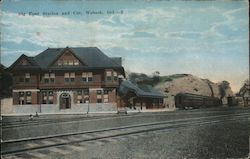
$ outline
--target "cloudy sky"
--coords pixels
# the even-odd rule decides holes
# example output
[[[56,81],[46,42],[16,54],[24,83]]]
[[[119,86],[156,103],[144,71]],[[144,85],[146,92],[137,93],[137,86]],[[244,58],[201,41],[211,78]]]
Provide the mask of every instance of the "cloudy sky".
[[[39,1],[27,0],[5,0],[1,5],[1,63],[8,66],[14,62],[22,53],[30,56],[35,55],[48,48],[61,47],[75,47],[79,46],[83,47],[94,46],[98,47],[105,53],[110,56],[119,56],[123,57],[123,63],[126,70],[132,72],[142,72],[150,75],[155,71],[159,71],[161,75],[168,75],[178,73],[189,73],[203,78],[207,78],[214,82],[225,80],[229,81],[233,90],[237,92],[244,80],[248,78],[248,55],[249,51],[248,12],[249,9],[247,0],[237,1],[224,0],[211,1],[151,0],[107,0],[103,1],[97,0],[73,0],[69,1],[63,0],[43,0]]]

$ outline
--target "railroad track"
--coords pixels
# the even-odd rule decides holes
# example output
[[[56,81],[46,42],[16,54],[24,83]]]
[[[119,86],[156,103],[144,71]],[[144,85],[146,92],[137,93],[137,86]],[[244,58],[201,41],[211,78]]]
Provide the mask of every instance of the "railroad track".
[[[170,121],[158,122],[143,124],[118,127],[113,128],[90,131],[79,132],[66,134],[61,134],[52,136],[48,136],[33,138],[21,139],[15,140],[11,140],[2,142],[2,148],[1,155],[5,156],[31,152],[46,149],[79,143],[82,143],[92,141],[96,141],[100,140],[120,137],[124,136],[128,136],[137,134],[141,134],[149,132],[161,131],[165,131],[173,129],[183,128],[193,126],[201,126],[211,124],[216,124],[221,123],[226,121],[228,122],[232,122],[240,120],[245,120],[249,121],[250,113],[244,113],[231,116],[233,115],[223,115],[211,116],[199,118],[195,118],[183,119]]]
[[[3,129],[19,127],[29,126],[33,125],[50,124],[58,123],[62,122],[77,121],[87,120],[92,119],[106,118],[115,117],[119,117],[117,116],[108,116],[102,117],[98,116],[89,118],[84,114],[83,116],[77,117],[58,118],[53,118],[51,119],[35,117],[31,120],[28,119],[28,116],[26,120],[19,121],[3,122],[2,123],[2,127]]]
[[[102,117],[98,116],[94,117],[90,117],[90,118],[86,116],[75,117],[71,117],[54,119],[40,118],[34,117],[34,119],[32,120],[28,120],[28,119],[20,121],[6,122],[2,121],[1,124],[2,129],[8,129],[21,127],[30,126],[40,125],[47,124],[53,124],[67,122],[72,122],[85,121],[99,119],[118,118],[122,117],[124,118],[134,116],[132,115],[125,115],[119,116],[111,115],[113,116],[108,116]],[[177,112],[169,112],[168,116],[173,115],[177,115],[182,114],[184,115],[197,114],[201,113],[201,112],[199,111],[187,111],[183,110],[176,113]],[[148,115],[142,114],[137,114],[135,115],[139,117],[148,116],[166,116],[166,114],[151,114],[153,115],[146,114]],[[209,114],[218,113],[218,111],[210,110],[212,111],[202,112],[202,113],[203,114]],[[228,112],[224,110],[222,110],[219,114],[227,114]],[[227,111],[235,111],[230,109]]]

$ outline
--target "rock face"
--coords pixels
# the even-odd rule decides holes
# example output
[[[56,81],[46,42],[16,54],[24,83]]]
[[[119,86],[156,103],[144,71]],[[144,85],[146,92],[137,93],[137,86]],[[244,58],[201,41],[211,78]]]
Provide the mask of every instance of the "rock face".
[[[222,99],[223,104],[227,104],[227,97],[229,96],[233,96],[233,93],[228,82],[224,81],[218,83],[214,83],[210,81],[207,79],[202,79],[192,75],[188,74],[177,74],[175,75],[174,75],[162,77],[161,82],[158,83],[155,87],[155,88],[166,96],[166,98],[164,98],[164,104],[168,107],[174,109],[175,107],[175,101],[174,99],[175,95],[181,92],[190,93],[207,96],[213,96]]]

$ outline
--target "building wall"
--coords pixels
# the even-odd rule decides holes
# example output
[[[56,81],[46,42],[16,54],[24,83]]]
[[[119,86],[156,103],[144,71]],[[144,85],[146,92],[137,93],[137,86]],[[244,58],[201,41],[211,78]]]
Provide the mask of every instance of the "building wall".
[[[13,112],[13,107],[12,100],[13,102],[12,98],[3,98],[5,99],[1,99],[0,103],[1,101],[1,114],[8,114]]]
[[[40,105],[32,105],[28,104],[30,105],[13,105],[13,113],[16,114],[35,114],[36,112],[39,113],[40,111]]]
[[[122,107],[127,107],[128,110],[137,109],[158,109],[165,108],[165,107],[163,103],[163,98],[148,98],[150,97],[145,98],[141,98],[134,96],[133,97],[127,98],[123,98],[119,100],[119,105]],[[161,103],[160,101],[161,99]]]
[[[25,92],[23,93],[30,92],[31,92],[31,104],[26,104],[28,105],[34,105],[39,104],[39,90],[37,89],[17,89],[19,90],[14,89],[12,94],[13,98],[13,105],[19,105],[19,92]],[[27,98],[25,97],[24,97],[25,99]],[[24,103],[25,105],[26,103],[26,102]]]
[[[30,71],[25,71],[27,72],[20,72],[13,74],[13,89],[34,89],[38,87],[38,74]],[[21,78],[23,78],[25,81],[25,73],[29,73],[30,74],[30,78],[29,82],[24,82],[26,81],[21,82],[20,79]]]
[[[17,97],[16,100],[15,105],[13,105],[11,110],[8,110],[7,114],[8,113],[23,114],[27,114],[44,113],[85,113],[90,112],[88,113],[108,112],[113,113],[117,112],[116,93],[116,89],[114,88],[109,94],[110,97],[108,102],[106,103],[96,103],[97,101],[97,96],[96,91],[99,90],[103,90],[103,88],[97,88],[95,89],[90,89],[89,94],[90,92],[90,101],[89,103],[85,103],[77,104],[76,99],[76,91],[69,91],[71,90],[65,91],[54,91],[54,95],[53,104],[39,104],[35,103],[42,99],[42,98],[38,96],[41,95],[41,93],[36,92],[32,92],[32,104],[27,104],[19,105],[18,101]],[[70,95],[71,99],[71,107],[68,109],[60,109],[60,97],[62,93],[67,93]],[[13,96],[18,96],[18,92],[13,92]],[[103,94],[102,96],[102,101],[103,99]]]
[[[119,86],[119,82],[117,81],[108,81],[110,82],[105,81],[104,72],[104,70],[100,71],[96,70],[97,71],[89,71],[93,73],[93,81],[89,82],[83,82],[82,79],[82,73],[85,71],[74,71],[58,72],[54,72],[55,74],[55,82],[53,83],[45,83],[44,76],[45,72],[41,74],[41,80],[39,86],[41,89],[60,88],[91,88],[110,87],[117,87]],[[66,84],[64,74],[67,73],[75,73],[75,79],[73,83],[67,83]]]

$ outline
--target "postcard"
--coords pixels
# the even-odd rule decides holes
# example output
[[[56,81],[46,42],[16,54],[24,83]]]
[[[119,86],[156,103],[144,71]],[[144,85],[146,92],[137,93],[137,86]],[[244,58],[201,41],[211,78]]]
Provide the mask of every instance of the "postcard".
[[[249,2],[245,0],[140,0],[36,0],[1,0],[0,34],[0,56],[1,72],[0,76],[1,120],[1,158],[158,158],[249,158],[250,102],[249,63]]]

